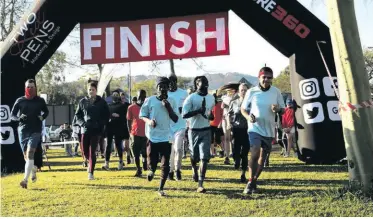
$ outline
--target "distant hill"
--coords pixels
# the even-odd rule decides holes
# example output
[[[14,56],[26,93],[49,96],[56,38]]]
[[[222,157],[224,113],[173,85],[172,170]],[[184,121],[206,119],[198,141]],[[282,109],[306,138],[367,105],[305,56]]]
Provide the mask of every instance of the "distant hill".
[[[241,73],[235,72],[230,72],[226,73],[206,74],[205,75],[209,81],[209,89],[211,90],[215,90],[227,83],[232,82],[237,82],[243,77],[253,85],[257,85],[258,83],[258,78],[253,76]],[[147,80],[152,80],[156,79],[157,75],[135,75],[137,76],[132,76],[132,82],[135,83]],[[122,80],[126,85],[127,78],[126,76],[120,78],[120,80]]]

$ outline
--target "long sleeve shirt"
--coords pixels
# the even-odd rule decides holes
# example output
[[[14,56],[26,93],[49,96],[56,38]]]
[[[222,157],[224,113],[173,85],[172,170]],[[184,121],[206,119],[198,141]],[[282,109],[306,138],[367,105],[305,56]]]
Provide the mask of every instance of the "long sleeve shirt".
[[[19,128],[23,131],[34,133],[42,133],[42,120],[40,120],[39,116],[43,116],[43,121],[49,115],[49,111],[46,104],[44,99],[36,95],[33,99],[28,99],[24,96],[17,99],[12,109],[11,114],[11,118],[15,121],[19,121]],[[25,119],[20,119],[20,116],[23,114],[27,116]]]

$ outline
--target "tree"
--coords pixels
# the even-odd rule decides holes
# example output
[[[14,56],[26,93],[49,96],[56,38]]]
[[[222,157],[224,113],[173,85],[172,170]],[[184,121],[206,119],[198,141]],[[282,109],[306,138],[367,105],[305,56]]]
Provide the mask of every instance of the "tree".
[[[187,89],[192,81],[192,78],[184,77],[178,77],[177,86],[182,89]]]
[[[365,68],[368,75],[368,79],[370,83],[371,94],[372,93],[373,95],[373,49],[365,49],[364,52],[364,56]]]
[[[64,70],[66,66],[66,54],[61,51],[56,51],[49,61],[43,67],[36,76],[37,87],[38,89],[38,93],[46,93],[48,96],[48,102],[52,104],[59,104],[62,102],[69,102],[65,99],[61,100],[60,92],[61,88],[59,88],[60,84],[65,82]]]
[[[4,41],[6,38],[11,32],[23,15],[25,10],[29,7],[31,3],[30,0],[0,0],[0,6],[1,4],[0,13],[0,41]]]
[[[277,77],[273,79],[273,86],[274,86],[280,89],[281,92],[286,93],[291,93],[291,88],[290,73],[290,69],[288,65]]]
[[[131,96],[135,96],[137,95],[136,92],[141,89],[145,90],[147,94],[147,96],[155,95],[157,91],[156,92],[155,80],[146,80],[144,81],[138,82],[133,84],[132,87],[132,89]]]
[[[327,4],[331,38],[338,80],[338,85],[340,100],[344,104],[348,103],[357,104],[370,99],[370,89],[367,75],[364,68],[364,59],[357,24],[353,0],[328,0]],[[342,122],[345,143],[348,161],[348,166],[350,186],[354,189],[361,189],[364,194],[369,195],[373,193],[373,119],[373,111],[368,108],[359,108],[355,110],[340,111]]]

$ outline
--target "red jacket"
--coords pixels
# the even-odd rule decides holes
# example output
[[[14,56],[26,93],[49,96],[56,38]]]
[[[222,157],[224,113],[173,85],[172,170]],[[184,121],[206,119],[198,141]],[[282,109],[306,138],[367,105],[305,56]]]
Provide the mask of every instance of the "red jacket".
[[[294,109],[287,107],[286,106],[284,114],[282,116],[282,127],[285,128],[290,128],[294,126]]]

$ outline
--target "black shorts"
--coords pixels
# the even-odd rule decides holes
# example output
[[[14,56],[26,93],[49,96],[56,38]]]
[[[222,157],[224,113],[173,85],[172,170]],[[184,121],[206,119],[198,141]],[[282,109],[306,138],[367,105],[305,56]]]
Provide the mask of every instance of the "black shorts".
[[[221,136],[224,136],[224,133],[222,128],[219,128],[215,126],[211,126],[211,143],[221,144],[222,143],[221,140]]]

